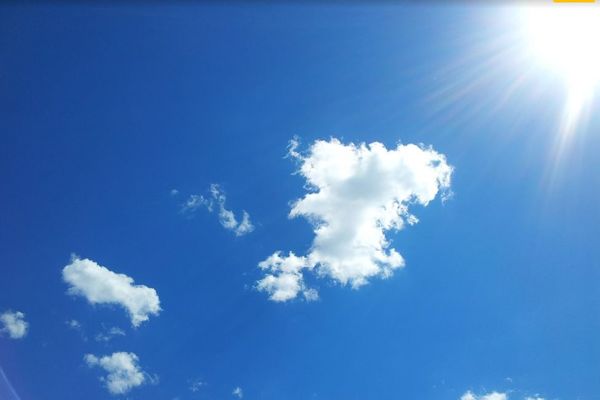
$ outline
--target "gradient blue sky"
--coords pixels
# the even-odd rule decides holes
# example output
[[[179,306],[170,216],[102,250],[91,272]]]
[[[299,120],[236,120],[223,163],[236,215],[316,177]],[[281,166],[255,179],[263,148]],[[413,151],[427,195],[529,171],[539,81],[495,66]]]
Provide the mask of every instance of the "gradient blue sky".
[[[175,5],[98,3],[88,6],[60,3],[20,6],[15,3],[0,6],[0,309],[25,312],[30,331],[21,340],[0,336],[0,398],[11,384],[20,399],[104,399],[112,397],[99,380],[103,370],[86,366],[84,354],[104,355],[119,351],[134,352],[152,382],[133,389],[124,399],[233,399],[233,388],[242,387],[244,399],[378,399],[459,399],[468,389],[476,393],[505,392],[514,400],[538,393],[547,399],[600,399],[600,231],[599,118],[593,114],[558,157],[556,128],[565,95],[560,79],[533,65],[522,85],[508,93],[512,83],[524,73],[523,63],[503,48],[514,36],[517,7],[480,7],[468,2],[447,7],[434,2],[426,6],[298,3],[290,5],[180,2]],[[253,286],[262,275],[256,265],[277,249],[306,253],[314,234],[304,218],[288,219],[290,202],[305,195],[304,182],[285,149],[296,134],[304,150],[317,139],[339,138],[343,143],[380,142],[391,148],[400,142],[430,144],[454,166],[451,200],[412,208],[420,223],[387,235],[407,263],[389,279],[375,279],[357,291],[323,278],[315,280],[320,300],[273,303]],[[73,254],[88,258],[157,290],[163,311],[135,329],[120,307],[87,304],[84,298],[70,296],[60,273]],[[204,194],[214,182],[226,192],[228,209],[249,212],[256,230],[238,238],[220,225],[217,216],[202,209],[190,216],[180,209],[189,194]],[[126,332],[105,343],[94,340],[95,335],[114,326]],[[78,320],[82,329],[69,329],[69,320]],[[196,381],[204,383],[197,392],[189,388]]]

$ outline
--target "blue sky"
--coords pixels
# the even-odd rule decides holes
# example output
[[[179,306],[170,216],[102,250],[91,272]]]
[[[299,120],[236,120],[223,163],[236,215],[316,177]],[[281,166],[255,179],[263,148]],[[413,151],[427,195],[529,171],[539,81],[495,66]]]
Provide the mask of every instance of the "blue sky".
[[[445,6],[432,2],[428,6],[301,3],[282,6],[266,3],[104,4],[84,6],[66,3],[0,7],[0,312],[19,321],[5,321],[0,341],[0,398],[5,399],[311,399],[433,399],[494,400],[536,398],[572,400],[600,398],[600,290],[598,132],[600,121],[594,112],[565,140],[558,128],[568,92],[561,77],[530,59],[521,49],[519,7],[480,7],[468,2]],[[378,205],[369,195],[394,181],[414,196],[422,193],[417,168],[400,167],[385,179],[377,168],[338,198],[321,197],[325,206],[289,219],[295,200],[336,186],[307,187],[310,175],[354,171],[332,161],[332,167],[299,172],[315,158],[317,143],[340,144],[333,151],[359,152],[361,143],[381,142],[389,156],[402,158],[411,143],[422,157],[439,155],[452,171],[448,188],[438,177],[426,182],[437,189],[427,201],[396,197],[420,222],[383,232],[389,246],[366,255],[372,257],[395,248],[405,262],[382,280],[384,263],[375,263],[376,272],[354,288],[362,271],[345,282],[316,251],[315,216],[340,220],[359,233],[365,231],[341,210]],[[277,250],[306,258],[292,275],[319,295],[302,298],[302,288],[283,301],[273,301],[273,291],[259,284],[270,273],[257,267]],[[134,363],[124,378],[132,387],[111,393],[108,363],[121,372],[115,353]],[[346,273],[353,245],[340,240],[340,271]],[[246,211],[253,229],[237,231]],[[113,284],[123,288],[123,296],[110,293]]]

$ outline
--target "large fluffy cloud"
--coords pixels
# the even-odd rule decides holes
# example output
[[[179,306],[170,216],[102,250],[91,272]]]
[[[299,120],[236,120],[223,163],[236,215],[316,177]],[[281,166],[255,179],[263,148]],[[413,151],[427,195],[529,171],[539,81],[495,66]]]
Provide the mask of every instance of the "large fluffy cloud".
[[[242,217],[240,221],[232,211],[226,208],[226,195],[217,183],[210,186],[210,197],[195,194],[190,195],[182,207],[182,211],[187,212],[192,212],[201,207],[205,207],[209,212],[213,212],[216,207],[219,217],[219,221],[224,228],[233,232],[237,236],[242,236],[254,231],[254,226],[250,220],[250,216],[244,209],[242,212]]]
[[[89,367],[99,366],[106,371],[107,375],[100,379],[104,381],[109,392],[113,394],[124,394],[128,392],[132,389],[143,384],[146,380],[146,375],[141,369],[138,363],[138,358],[136,354],[124,352],[116,352],[110,355],[99,357],[91,354],[87,354],[83,357]]]
[[[155,289],[142,285],[135,285],[133,278],[123,274],[116,273],[101,265],[89,259],[82,259],[74,257],[69,265],[65,266],[62,272],[64,281],[70,285],[67,293],[84,297],[92,304],[118,304],[128,311],[132,324],[136,327],[149,319],[149,315],[156,315],[161,311],[159,298]]]
[[[446,157],[430,148],[410,144],[388,149],[381,143],[361,144],[344,144],[335,138],[328,141],[318,140],[311,145],[306,155],[297,152],[297,142],[292,141],[289,154],[300,162],[299,174],[306,179],[308,193],[292,205],[289,217],[303,216],[313,224],[315,236],[308,255],[298,256],[290,252],[287,256],[277,251],[258,265],[266,274],[257,284],[257,288],[269,294],[271,300],[284,301],[292,299],[302,294],[309,300],[317,297],[316,290],[307,288],[304,280],[304,272],[315,271],[319,277],[328,277],[341,284],[357,288],[367,283],[373,277],[388,278],[395,270],[404,266],[404,259],[391,245],[385,234],[391,230],[400,230],[406,225],[418,222],[417,218],[409,212],[409,206],[416,203],[425,206],[440,193],[449,193],[452,168],[446,161]]]
[[[25,314],[21,312],[6,311],[0,315],[0,322],[3,327],[0,330],[0,332],[6,332],[10,338],[15,339],[19,339],[24,337],[27,333],[29,324],[25,320]]]

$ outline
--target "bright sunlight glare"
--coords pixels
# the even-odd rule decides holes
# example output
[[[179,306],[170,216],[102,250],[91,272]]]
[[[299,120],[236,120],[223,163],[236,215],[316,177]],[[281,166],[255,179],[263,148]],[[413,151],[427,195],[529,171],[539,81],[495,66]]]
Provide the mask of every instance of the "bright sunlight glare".
[[[563,78],[567,87],[567,97],[561,129],[561,133],[566,136],[570,135],[575,130],[585,108],[592,98],[596,87],[600,82],[600,7],[585,5],[564,5],[528,8],[525,15],[525,21],[529,50],[542,65]]]

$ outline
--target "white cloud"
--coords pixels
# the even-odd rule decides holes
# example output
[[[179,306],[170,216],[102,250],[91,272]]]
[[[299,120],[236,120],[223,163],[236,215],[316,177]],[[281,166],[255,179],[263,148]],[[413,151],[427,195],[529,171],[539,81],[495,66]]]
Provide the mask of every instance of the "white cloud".
[[[105,383],[108,390],[111,394],[124,394],[128,392],[132,389],[145,383],[146,379],[146,373],[142,371],[138,363],[138,357],[134,353],[120,352],[116,352],[111,355],[99,357],[91,354],[85,354],[84,359],[89,367],[99,366],[108,374],[100,379]]]
[[[87,343],[88,339],[84,329],[83,324],[78,321],[79,320],[71,319],[71,320],[64,321],[68,328],[79,333],[83,341]]]
[[[18,339],[22,338],[27,335],[29,324],[25,320],[25,314],[21,312],[6,311],[0,315],[0,322],[3,326],[0,332],[6,332],[11,339]]]
[[[258,264],[261,269],[273,273],[267,273],[266,276],[257,283],[257,288],[270,294],[270,299],[274,301],[281,302],[295,298],[299,292],[303,294],[307,300],[314,300],[319,297],[315,289],[307,288],[304,283],[302,269],[306,267],[307,261],[305,257],[298,257],[291,252],[286,256],[282,256],[280,252],[276,252],[263,261]]]
[[[191,212],[195,211],[202,206],[207,208],[208,210],[212,212],[212,202],[201,195],[191,194],[182,206],[182,212]]]
[[[114,337],[119,336],[124,336],[127,334],[123,330],[117,327],[113,327],[109,329],[106,329],[102,332],[99,333],[95,335],[95,340],[99,342],[107,342],[113,339]]]
[[[368,145],[343,144],[338,139],[320,140],[314,142],[306,155],[299,154],[296,141],[291,142],[289,154],[300,162],[299,174],[306,179],[308,194],[293,203],[289,217],[303,216],[313,224],[315,237],[307,256],[297,256],[291,252],[286,256],[277,251],[258,265],[266,274],[257,284],[258,289],[267,293],[272,301],[285,301],[295,298],[300,293],[307,297],[313,298],[317,295],[316,290],[307,288],[304,282],[304,271],[314,271],[320,277],[328,277],[341,284],[357,288],[367,283],[373,277],[388,278],[395,270],[404,266],[404,258],[391,246],[386,234],[389,230],[400,230],[407,224],[415,224],[419,220],[407,210],[414,204],[425,206],[440,193],[449,193],[452,168],[446,161],[445,156],[430,148],[414,145],[401,145],[389,150],[381,143],[375,142]]]
[[[223,227],[235,233],[236,236],[242,236],[253,231],[254,227],[250,219],[250,215],[246,211],[242,211],[242,220],[239,222],[234,213],[225,207],[226,196],[218,184],[212,184],[210,187],[210,197],[206,197],[196,194],[190,195],[182,207],[182,212],[193,212],[201,207],[205,207],[209,212],[213,212],[216,208],[218,211],[219,221]]]
[[[241,399],[242,397],[243,399],[243,392],[242,388],[238,386],[232,391],[232,395]]]
[[[201,390],[202,387],[206,385],[206,383],[200,379],[196,379],[191,381],[190,382],[189,390],[193,392],[197,392]]]
[[[84,297],[92,304],[118,304],[128,311],[132,325],[136,327],[149,319],[149,315],[156,315],[161,311],[159,298],[155,289],[142,285],[134,285],[134,279],[124,274],[116,273],[101,265],[89,259],[82,259],[74,257],[69,265],[65,266],[62,272],[64,281],[70,285],[67,293]]]
[[[491,392],[486,394],[480,395],[475,395],[472,391],[468,391],[462,395],[460,399],[461,400],[507,400],[509,396],[505,393],[495,392]]]
[[[545,400],[544,398],[536,395],[537,396],[529,396],[525,397],[525,399],[523,400]]]
[[[477,399],[475,395],[470,391],[468,391],[462,395],[460,399],[461,400],[475,400]]]
[[[74,319],[73,319],[65,322],[68,327],[74,330],[81,330],[82,328],[82,326],[80,322]]]
[[[250,218],[249,214],[245,211],[243,211],[243,215],[242,220],[237,226],[234,231],[237,236],[242,236],[253,231],[254,227],[250,220]]]

